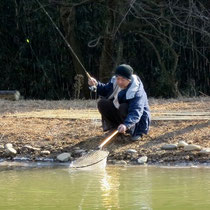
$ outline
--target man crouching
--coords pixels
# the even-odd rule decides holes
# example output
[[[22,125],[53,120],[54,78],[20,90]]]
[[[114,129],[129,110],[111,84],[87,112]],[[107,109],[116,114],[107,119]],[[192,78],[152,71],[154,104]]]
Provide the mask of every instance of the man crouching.
[[[132,136],[131,140],[134,141],[141,139],[142,135],[148,133],[150,123],[151,119],[147,96],[142,83],[138,76],[133,74],[133,70],[131,66],[125,64],[121,64],[116,69],[115,74],[107,84],[102,83],[93,78],[89,79],[88,83],[91,86],[96,86],[98,94],[103,97],[98,103],[98,109],[102,116],[102,122],[103,130],[106,131],[113,129],[117,129],[121,133],[129,132]]]

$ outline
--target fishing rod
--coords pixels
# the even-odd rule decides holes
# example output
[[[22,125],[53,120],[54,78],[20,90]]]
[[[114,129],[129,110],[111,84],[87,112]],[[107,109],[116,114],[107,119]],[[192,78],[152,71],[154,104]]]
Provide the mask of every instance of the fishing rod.
[[[73,55],[74,55],[80,65],[84,71],[89,80],[91,80],[91,76],[90,75],[83,65],[78,57],[69,43],[66,39],[63,34],[52,19],[48,12],[46,10],[43,6],[39,1],[40,0],[36,0],[36,1],[39,5],[40,7],[44,12],[50,20],[51,22],[58,32],[68,47]],[[96,86],[92,86],[88,88],[90,89],[90,90],[94,92],[96,92],[97,89]]]

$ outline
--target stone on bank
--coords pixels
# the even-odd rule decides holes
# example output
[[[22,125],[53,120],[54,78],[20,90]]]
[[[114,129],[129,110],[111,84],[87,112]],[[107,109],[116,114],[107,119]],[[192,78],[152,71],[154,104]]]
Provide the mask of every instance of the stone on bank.
[[[57,159],[58,160],[62,162],[66,162],[70,160],[71,154],[69,153],[63,153],[61,154],[56,157]]]
[[[176,150],[177,148],[177,144],[166,144],[162,146],[161,149],[164,150]]]
[[[137,160],[138,164],[145,164],[147,162],[148,158],[147,156],[143,156],[141,157]]]
[[[188,144],[190,145],[186,145],[184,148],[185,151],[200,151],[201,149],[202,148],[198,145],[192,144]]]

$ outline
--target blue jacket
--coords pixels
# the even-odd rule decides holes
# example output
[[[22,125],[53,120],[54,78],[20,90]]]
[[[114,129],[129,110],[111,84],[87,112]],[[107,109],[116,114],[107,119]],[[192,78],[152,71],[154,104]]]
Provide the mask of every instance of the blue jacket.
[[[131,82],[126,89],[121,90],[118,95],[118,98],[119,104],[123,103],[127,103],[128,105],[128,114],[123,124],[131,131],[132,136],[141,135],[142,133],[147,134],[149,130],[149,127],[151,119],[150,113],[147,96],[142,83],[139,77],[135,75],[132,75],[132,79]],[[116,78],[114,75],[107,84],[105,84],[98,82],[97,89],[99,95],[104,97],[107,98],[110,96],[117,85],[116,82]]]

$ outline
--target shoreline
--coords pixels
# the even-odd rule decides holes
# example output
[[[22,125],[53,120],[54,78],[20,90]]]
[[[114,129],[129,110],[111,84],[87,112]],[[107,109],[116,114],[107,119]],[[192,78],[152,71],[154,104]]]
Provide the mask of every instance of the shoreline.
[[[72,161],[91,150],[95,149],[109,134],[102,131],[101,124],[97,111],[93,106],[93,101],[6,101],[0,100],[0,157],[10,161],[23,160],[35,162],[38,161],[47,161],[56,162],[58,155],[66,153],[67,157],[64,161]],[[210,164],[210,97],[207,98],[176,99],[165,100],[151,99],[149,101],[153,117],[160,116],[162,120],[153,120],[152,121],[149,134],[144,136],[141,140],[134,142],[130,141],[130,136],[120,134],[113,138],[104,148],[109,151],[108,164],[119,164],[121,161],[122,164],[135,165],[137,162],[142,163],[141,157],[145,157],[145,163],[149,164],[174,165],[178,163],[191,164]],[[170,116],[170,120],[163,120],[164,115]],[[83,118],[84,114],[89,117],[89,119]],[[174,116],[178,117],[171,120]],[[202,119],[203,115],[207,118]],[[188,144],[188,148],[184,147]],[[191,120],[188,119],[193,116]]]
[[[114,164],[133,165],[142,164],[141,158],[145,159],[142,163],[153,164],[167,164],[174,165],[178,163],[194,163],[201,164],[210,162],[209,135],[210,122],[207,120],[199,121],[186,122],[180,121],[167,122],[169,121],[160,121],[152,123],[152,130],[149,134],[144,136],[141,140],[134,142],[130,141],[130,135],[119,134],[115,137],[106,145],[104,149],[109,151],[108,163]],[[29,137],[27,137],[28,132],[25,127],[17,130],[21,133],[9,133],[9,135],[4,135],[0,144],[0,158],[11,161],[26,161],[37,162],[35,161],[65,162],[72,161],[76,159],[97,147],[110,133],[103,133],[99,124],[91,123],[91,120],[81,120],[65,121],[56,119],[54,120],[39,120],[33,125],[35,119],[27,119],[26,122],[15,118],[11,120],[15,127],[20,121],[22,126],[29,125],[30,129],[41,123],[41,127],[43,135],[39,132],[36,134],[31,131]],[[43,129],[45,123],[48,131],[50,125],[45,122],[51,122],[53,126],[60,124],[65,124],[64,129],[56,130],[55,133],[56,133],[55,137],[46,136],[46,129]],[[59,154],[66,156],[62,160],[58,159]],[[96,128],[90,130],[91,125]],[[180,143],[188,145],[187,146],[179,145]],[[68,127],[72,128],[70,132]],[[77,130],[73,128],[77,126]],[[58,132],[62,132],[59,136]],[[184,147],[191,147],[188,149]]]
[[[21,168],[25,169],[42,168],[52,168],[59,167],[76,170],[91,170],[87,168],[85,169],[79,169],[69,168],[69,166],[71,162],[64,162],[44,161],[11,161],[4,159],[0,159],[0,171],[6,169],[17,169]],[[180,163],[176,163],[170,164],[171,163],[163,164],[158,163],[148,164],[150,163],[144,164],[129,164],[131,163],[125,164],[121,164],[117,163],[115,164],[107,163],[106,167],[147,167],[166,168],[172,168],[170,169],[177,168],[206,168],[210,169],[210,162],[206,163],[191,162],[185,163],[187,162],[178,162]]]

